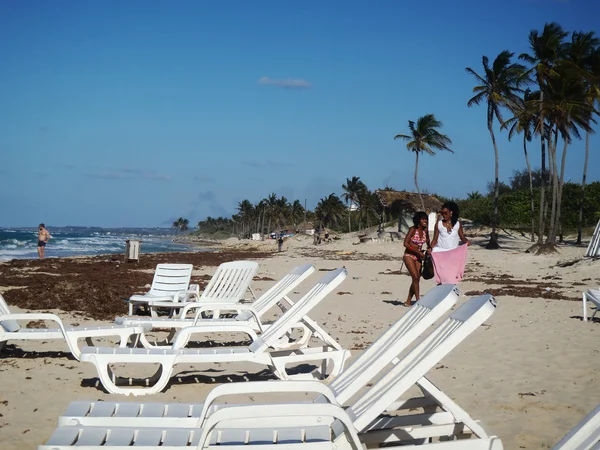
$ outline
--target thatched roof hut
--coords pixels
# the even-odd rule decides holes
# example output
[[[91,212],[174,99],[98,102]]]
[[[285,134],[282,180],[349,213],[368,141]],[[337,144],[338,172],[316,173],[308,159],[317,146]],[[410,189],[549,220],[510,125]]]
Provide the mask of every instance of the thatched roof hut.
[[[392,210],[401,210],[414,213],[423,209],[420,198],[418,193],[414,193],[405,191],[383,190],[376,190],[375,192],[380,202],[383,206]],[[439,211],[443,203],[436,197],[428,194],[421,194],[425,208],[435,212]]]

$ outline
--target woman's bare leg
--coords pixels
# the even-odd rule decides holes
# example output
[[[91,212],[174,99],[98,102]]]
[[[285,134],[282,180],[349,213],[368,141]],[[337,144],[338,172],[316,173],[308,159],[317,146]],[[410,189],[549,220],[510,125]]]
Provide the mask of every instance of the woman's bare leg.
[[[416,301],[418,301],[420,297],[419,287],[421,263],[416,261],[406,254],[403,259],[412,280],[407,299],[406,306],[410,306],[413,294],[415,297]]]

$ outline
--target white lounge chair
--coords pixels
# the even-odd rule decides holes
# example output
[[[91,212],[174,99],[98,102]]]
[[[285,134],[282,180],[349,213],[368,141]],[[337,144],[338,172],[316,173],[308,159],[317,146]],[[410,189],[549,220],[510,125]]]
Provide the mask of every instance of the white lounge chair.
[[[78,340],[85,339],[88,345],[93,345],[92,338],[96,338],[116,336],[120,337],[120,347],[125,347],[131,337],[135,341],[144,332],[150,330],[150,326],[141,324],[134,326],[113,326],[66,328],[59,317],[54,314],[46,313],[11,313],[4,299],[0,294],[0,351],[8,340],[47,340],[64,339],[70,351],[76,359],[80,360],[80,349],[78,345]],[[59,328],[22,328],[17,321],[37,321],[37,319],[56,323]]]
[[[382,373],[385,367],[392,362],[426,330],[455,304],[460,294],[457,288],[452,285],[440,285],[431,289],[395,323],[375,341],[346,369],[331,383],[325,392],[332,392],[338,404],[344,404],[370,382]],[[172,428],[180,427],[189,428],[196,427],[205,414],[219,407],[218,400],[224,396],[246,392],[248,383],[229,383],[215,387],[209,394],[205,404],[150,403],[138,402],[80,401],[72,402],[63,416],[58,419],[58,426],[80,425],[91,426],[154,426]],[[255,393],[260,383],[251,383],[251,393]],[[269,382],[265,387],[267,392],[278,385]],[[305,383],[294,382],[294,386],[301,390]],[[315,385],[309,384],[310,390]]]
[[[596,450],[600,449],[600,405],[599,405],[592,411],[563,438],[556,445],[552,447],[552,450]]]
[[[315,270],[314,266],[310,264],[305,264],[293,268],[279,281],[252,303],[248,304],[217,302],[198,302],[185,306],[179,318],[126,317],[115,318],[116,323],[122,325],[134,325],[147,322],[154,329],[172,329],[171,334],[161,343],[149,342],[144,335],[140,336],[140,342],[145,348],[170,347],[176,330],[190,326],[223,325],[242,323],[249,325],[258,333],[262,333],[269,326],[262,323],[262,317],[277,304],[284,312],[294,304],[287,296],[291,292]],[[204,314],[209,312],[213,313],[216,309],[220,313],[225,311],[238,313],[235,317],[229,318],[216,317],[204,318]],[[312,335],[306,331],[302,337],[302,345],[306,344]],[[186,318],[189,311],[195,311],[195,318]],[[289,340],[285,340],[279,348],[289,347]]]
[[[250,285],[254,276],[258,270],[258,263],[251,261],[233,261],[231,262],[223,263],[219,266],[201,295],[192,296],[190,301],[178,302],[159,300],[153,300],[148,303],[152,316],[157,317],[156,310],[161,308],[170,310],[169,316],[171,316],[181,309],[181,317],[185,317],[188,311],[199,304],[218,303],[235,304],[243,300],[246,293],[249,289],[252,299],[256,298],[254,293]],[[218,317],[220,310],[213,310],[213,316]]]
[[[318,329],[311,329],[312,325],[306,321],[306,314],[343,281],[347,274],[346,269],[336,269],[326,275],[304,296],[299,300],[262,334],[258,336],[251,326],[243,324],[232,324],[227,327],[219,326],[186,327],[178,331],[172,348],[164,349],[83,347],[80,361],[93,363],[97,368],[100,380],[106,390],[111,393],[141,395],[158,393],[167,385],[176,364],[210,364],[226,362],[241,362],[254,363],[266,366],[280,379],[306,378],[310,379],[323,377],[327,374],[337,377],[350,353],[325,333],[321,334]],[[146,387],[135,388],[118,386],[109,365],[119,363],[126,364],[157,364],[161,366],[157,374],[146,380]],[[245,333],[250,336],[253,342],[250,346],[203,348],[182,348],[193,333],[222,333],[231,332]],[[290,329],[294,328],[300,321],[325,343],[322,347],[311,347],[290,350],[270,351]],[[313,361],[322,361],[321,369],[309,374],[288,374],[285,367],[290,364]],[[156,382],[149,386],[152,381]]]
[[[140,425],[133,427],[69,426],[59,427],[45,445],[39,446],[38,450],[56,450],[84,445],[88,448],[143,446],[147,448],[177,448],[189,446],[201,449],[224,445],[242,449],[254,445],[261,449],[275,445],[279,448],[355,449],[377,448],[383,445],[387,448],[416,448],[416,444],[442,450],[499,450],[503,448],[499,439],[489,435],[452,401],[447,405],[443,395],[437,400],[452,410],[431,414],[413,414],[409,416],[396,416],[397,398],[418,381],[447,354],[488,318],[494,312],[495,306],[492,296],[484,295],[468,301],[419,345],[400,361],[369,390],[346,410],[339,406],[333,392],[319,382],[278,382],[234,383],[230,385],[250,393],[255,386],[257,392],[295,392],[307,390],[321,394],[317,402],[307,403],[230,406],[212,411],[208,398],[203,410],[206,414],[191,428],[162,428]],[[471,436],[465,435],[464,428],[473,425]]]
[[[148,306],[149,302],[154,301],[159,301],[178,302],[183,298],[185,300],[191,296],[199,297],[199,286],[193,285],[190,289],[190,281],[193,268],[193,264],[158,264],[155,270],[154,276],[150,290],[146,294],[140,295],[132,295],[128,300],[128,312],[130,316],[143,305]],[[151,314],[156,315],[155,311],[151,308]]]
[[[590,308],[595,311],[594,312],[589,319],[589,320],[593,321],[596,314],[600,308],[600,289],[596,290],[597,289],[590,289],[582,294],[583,306],[583,320],[588,321],[588,301],[594,305]]]

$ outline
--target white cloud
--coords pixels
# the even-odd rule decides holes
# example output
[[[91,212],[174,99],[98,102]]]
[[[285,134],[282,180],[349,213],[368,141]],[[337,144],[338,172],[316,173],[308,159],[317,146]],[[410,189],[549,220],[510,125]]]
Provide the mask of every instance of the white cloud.
[[[282,88],[299,89],[304,89],[313,87],[311,83],[305,80],[301,79],[273,79],[267,76],[263,76],[258,80],[258,84],[263,85],[267,85],[274,86]]]

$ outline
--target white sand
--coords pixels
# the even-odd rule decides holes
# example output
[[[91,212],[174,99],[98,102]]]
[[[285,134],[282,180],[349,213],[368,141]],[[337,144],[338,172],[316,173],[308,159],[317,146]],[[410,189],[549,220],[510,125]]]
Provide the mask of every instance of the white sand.
[[[585,249],[560,246],[560,255],[536,256],[523,253],[529,244],[525,239],[502,240],[503,250],[489,251],[479,246],[484,240],[476,238],[469,252],[468,271],[460,287],[462,292],[497,289],[509,284],[488,283],[493,276],[506,275],[521,281],[517,286],[533,288],[529,297],[497,295],[498,309],[486,325],[475,332],[427,376],[476,419],[481,419],[487,431],[500,437],[506,449],[532,449],[549,448],[585,415],[600,402],[600,364],[599,359],[600,323],[582,323],[581,318],[581,292],[585,287],[600,286],[600,261],[583,260],[569,267],[556,267],[557,262],[582,258]],[[384,272],[400,268],[402,249],[399,242],[374,243],[354,245],[357,240],[349,238],[315,247],[310,239],[291,238],[285,241],[284,252],[260,263],[259,275],[276,279],[298,263],[313,262],[319,270],[345,266],[350,274],[338,291],[346,295],[331,294],[310,315],[355,355],[360,352],[356,348],[369,343],[407,310],[397,303],[404,302],[410,281],[405,269],[403,275],[389,275]],[[0,440],[2,449],[34,448],[48,439],[56,425],[56,419],[73,400],[133,400],[137,399],[105,394],[97,385],[97,375],[93,365],[76,361],[65,356],[66,345],[59,342],[9,342],[24,350],[25,355],[0,358]],[[164,393],[136,400],[164,402],[170,401],[201,402],[215,383],[203,383],[216,375],[218,382],[245,376],[243,368],[224,366],[218,372],[178,367],[183,382],[169,387]],[[556,283],[560,288],[549,288],[577,301],[549,300],[538,297],[545,288],[541,283]],[[275,250],[275,242],[262,243],[231,241],[234,246],[263,246]],[[325,272],[316,272],[296,291],[303,292]],[[67,324],[85,323],[66,312],[58,311]],[[273,282],[259,281],[253,283],[257,291],[265,291]],[[424,293],[434,285],[434,280],[420,282]],[[202,383],[192,382],[196,374]],[[383,256],[393,260],[374,260]],[[260,368],[249,367],[251,371],[258,372]]]

